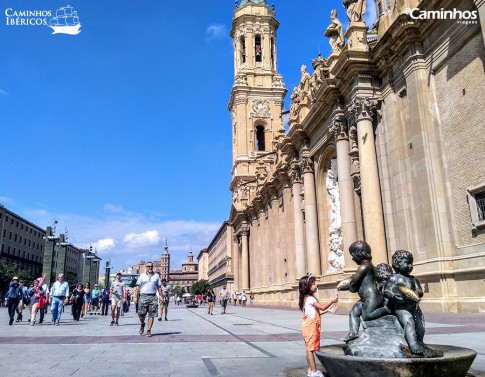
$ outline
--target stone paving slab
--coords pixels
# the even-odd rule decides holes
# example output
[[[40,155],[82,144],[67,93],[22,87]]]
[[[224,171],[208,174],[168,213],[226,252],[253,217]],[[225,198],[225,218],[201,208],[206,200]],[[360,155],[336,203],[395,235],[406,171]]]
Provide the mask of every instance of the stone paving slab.
[[[132,311],[119,319],[120,326],[110,326],[111,317],[89,316],[79,322],[73,321],[67,308],[58,327],[50,325],[51,314],[46,315],[47,322],[30,327],[26,321],[8,327],[7,310],[0,307],[0,376],[32,377],[57,376],[164,376],[199,376],[203,377],[234,376],[305,376],[305,352],[301,332],[301,314],[295,308],[277,307],[228,307],[228,314],[220,316],[220,308],[216,307],[214,315],[208,315],[206,307],[188,309],[182,306],[171,306],[169,310],[169,321],[155,321],[151,338],[138,335],[139,324],[137,315]],[[425,313],[427,328],[425,343],[450,344],[476,349],[478,356],[473,364],[470,376],[485,377],[485,314],[459,314]],[[346,312],[323,316],[322,345],[340,343],[348,329],[348,318]]]

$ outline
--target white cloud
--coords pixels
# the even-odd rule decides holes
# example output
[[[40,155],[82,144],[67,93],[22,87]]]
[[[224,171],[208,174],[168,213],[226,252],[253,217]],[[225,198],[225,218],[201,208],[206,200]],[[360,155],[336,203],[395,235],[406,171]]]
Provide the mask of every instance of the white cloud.
[[[110,238],[104,238],[106,239],[101,239],[94,243],[93,247],[97,250],[101,252],[101,251],[105,251],[110,250],[114,248],[116,244],[116,242],[114,239]]]
[[[106,212],[115,213],[119,213],[123,212],[123,207],[120,205],[116,205],[108,203],[104,205],[104,209]]]
[[[157,230],[151,230],[141,233],[129,233],[123,238],[123,242],[133,247],[142,247],[159,244],[160,240],[160,236]]]
[[[211,39],[220,39],[228,37],[228,31],[225,25],[219,24],[210,24],[206,29],[206,35]]]
[[[0,196],[0,204],[6,206],[10,206],[15,205],[15,201],[12,199],[8,197],[6,197]]]
[[[118,213],[104,213],[104,215],[89,216],[77,213],[53,212],[44,209],[42,205],[35,208],[28,208],[22,207],[16,203],[11,205],[4,201],[4,205],[21,216],[44,229],[52,225],[54,219],[58,220],[56,235],[62,233],[66,227],[69,232],[69,242],[79,248],[87,248],[91,245],[98,250],[98,255],[105,261],[110,257],[114,270],[124,269],[142,260],[159,260],[167,237],[171,261],[171,268],[180,269],[183,262],[187,261],[190,245],[195,258],[201,249],[207,247],[223,222],[208,222],[180,219],[171,221],[154,217],[152,213],[143,214],[125,211]]]

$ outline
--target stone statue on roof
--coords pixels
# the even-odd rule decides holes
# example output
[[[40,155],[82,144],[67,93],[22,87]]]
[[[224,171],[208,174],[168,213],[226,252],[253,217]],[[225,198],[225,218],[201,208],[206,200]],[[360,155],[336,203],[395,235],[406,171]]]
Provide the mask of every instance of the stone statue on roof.
[[[350,22],[350,23],[359,22],[364,22],[364,15],[366,8],[366,0],[345,0],[343,1],[343,5],[347,10],[347,15]]]

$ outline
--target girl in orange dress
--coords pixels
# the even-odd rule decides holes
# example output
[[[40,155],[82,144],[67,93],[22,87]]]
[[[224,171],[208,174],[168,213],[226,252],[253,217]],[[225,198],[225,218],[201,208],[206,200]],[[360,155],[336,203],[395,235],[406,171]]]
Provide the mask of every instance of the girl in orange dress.
[[[338,301],[338,296],[322,305],[314,296],[317,289],[315,277],[310,274],[301,278],[299,282],[299,308],[302,312],[303,317],[302,328],[302,332],[305,343],[306,351],[306,357],[308,365],[307,377],[323,377],[322,372],[316,369],[314,352],[320,350],[321,315],[332,310],[332,309]]]

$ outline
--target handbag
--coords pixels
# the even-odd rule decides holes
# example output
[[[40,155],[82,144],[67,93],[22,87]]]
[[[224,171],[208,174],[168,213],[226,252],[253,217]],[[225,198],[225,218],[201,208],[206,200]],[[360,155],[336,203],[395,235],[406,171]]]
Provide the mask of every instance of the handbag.
[[[46,304],[46,300],[45,296],[41,295],[40,296],[38,300],[38,308],[41,309],[45,308]]]

